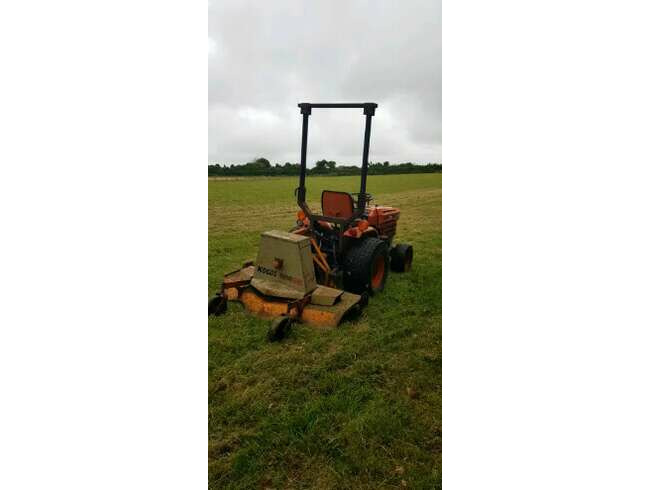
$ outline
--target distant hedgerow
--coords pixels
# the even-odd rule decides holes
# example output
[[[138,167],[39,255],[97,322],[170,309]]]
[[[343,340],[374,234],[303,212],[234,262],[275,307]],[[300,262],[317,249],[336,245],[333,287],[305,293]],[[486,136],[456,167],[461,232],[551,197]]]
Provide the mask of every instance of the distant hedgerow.
[[[282,165],[277,162],[274,166],[265,158],[257,158],[252,161],[242,165],[208,164],[208,176],[276,176],[299,175],[300,171],[300,164],[287,162]],[[439,163],[415,164],[411,162],[396,164],[386,162],[369,162],[368,171],[369,175],[419,173],[442,173],[442,165]],[[337,166],[336,161],[319,160],[315,167],[307,169],[308,175],[328,175],[332,176],[343,175],[360,175],[360,166]]]

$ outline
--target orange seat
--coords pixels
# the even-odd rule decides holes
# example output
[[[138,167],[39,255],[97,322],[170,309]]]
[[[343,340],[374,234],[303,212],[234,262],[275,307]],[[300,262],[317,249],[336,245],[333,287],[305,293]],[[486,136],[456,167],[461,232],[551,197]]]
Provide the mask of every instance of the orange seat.
[[[352,197],[348,192],[328,191],[326,190],[322,192],[321,200],[323,216],[346,219],[351,217],[354,213],[354,202]]]

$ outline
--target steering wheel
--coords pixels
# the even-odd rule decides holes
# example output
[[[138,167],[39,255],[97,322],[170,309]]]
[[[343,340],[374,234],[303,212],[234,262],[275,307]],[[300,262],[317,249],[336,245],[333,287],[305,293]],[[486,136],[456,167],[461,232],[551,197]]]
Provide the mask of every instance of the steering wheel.
[[[372,202],[373,198],[372,194],[368,193],[365,193],[365,203],[368,204],[371,200]],[[358,202],[360,194],[361,193],[351,193],[352,196],[355,196],[354,200],[355,202],[355,208],[358,207]]]

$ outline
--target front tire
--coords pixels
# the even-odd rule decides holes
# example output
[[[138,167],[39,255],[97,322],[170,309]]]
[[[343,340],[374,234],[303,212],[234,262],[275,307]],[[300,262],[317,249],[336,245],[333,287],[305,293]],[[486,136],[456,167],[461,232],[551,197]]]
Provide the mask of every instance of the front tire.
[[[346,273],[344,282],[346,290],[358,294],[366,292],[374,294],[383,290],[385,285],[389,269],[389,262],[388,247],[386,242],[374,237],[368,237],[361,240],[350,248],[347,253],[344,260]]]

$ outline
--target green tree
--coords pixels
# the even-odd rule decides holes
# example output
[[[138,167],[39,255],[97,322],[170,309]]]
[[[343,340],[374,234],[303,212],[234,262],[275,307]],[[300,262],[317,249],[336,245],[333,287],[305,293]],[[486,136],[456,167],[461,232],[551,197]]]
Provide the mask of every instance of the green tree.
[[[253,163],[254,163],[256,167],[261,168],[268,168],[272,167],[268,159],[261,157],[260,158],[256,158]]]

